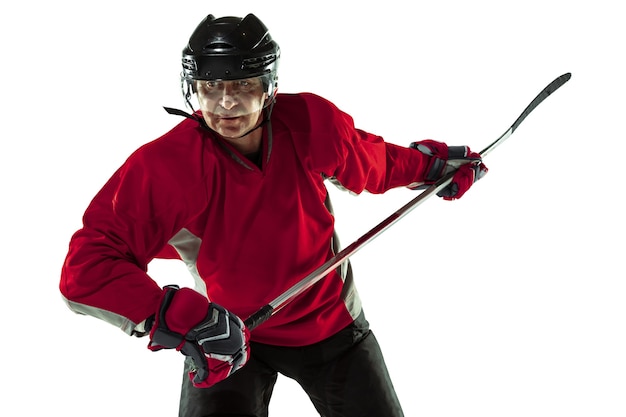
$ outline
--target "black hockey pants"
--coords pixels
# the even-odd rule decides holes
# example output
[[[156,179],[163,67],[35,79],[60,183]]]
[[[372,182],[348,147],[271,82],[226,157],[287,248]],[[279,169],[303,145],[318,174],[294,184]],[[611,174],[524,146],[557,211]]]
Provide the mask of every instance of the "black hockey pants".
[[[330,338],[313,345],[295,348],[273,346],[256,343],[251,343],[251,358],[245,366],[230,377],[210,388],[201,389],[193,387],[187,375],[190,363],[186,362],[181,395],[179,417],[267,417],[270,398],[279,373],[295,380],[301,385],[322,417],[402,417],[403,413],[390,379],[378,343],[362,313],[354,323]]]

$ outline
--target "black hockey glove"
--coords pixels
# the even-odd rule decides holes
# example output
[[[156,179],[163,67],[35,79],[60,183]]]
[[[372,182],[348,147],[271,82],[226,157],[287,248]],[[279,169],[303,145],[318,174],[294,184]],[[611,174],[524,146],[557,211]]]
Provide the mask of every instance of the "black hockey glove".
[[[195,368],[189,375],[194,386],[204,388],[209,387],[226,378],[245,365],[249,357],[249,332],[240,318],[215,303],[210,303],[206,297],[191,289],[166,286],[164,290],[150,333],[151,342],[148,346],[149,350],[175,349],[192,358]]]

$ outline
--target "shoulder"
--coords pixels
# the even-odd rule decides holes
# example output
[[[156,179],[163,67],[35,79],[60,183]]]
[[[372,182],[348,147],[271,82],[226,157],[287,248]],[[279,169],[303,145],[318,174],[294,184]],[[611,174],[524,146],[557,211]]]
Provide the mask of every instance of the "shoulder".
[[[185,120],[160,137],[142,146],[131,154],[107,184],[113,196],[112,200],[115,211],[135,219],[142,219],[158,217],[167,217],[175,213],[192,211],[204,203],[204,185],[206,178],[206,167],[203,149],[206,142],[206,134],[198,124],[191,120]]]
[[[192,167],[198,163],[205,147],[208,135],[198,122],[189,119],[185,119],[163,135],[152,141],[145,144],[132,153],[126,162],[127,165],[139,165],[147,172],[157,174],[157,173],[172,172],[181,169],[186,169]]]
[[[312,93],[304,92],[305,93],[283,94],[278,94],[272,115],[272,119],[275,119],[289,126],[298,130],[302,129],[319,131],[330,130],[335,130],[344,125],[353,126],[353,121],[351,117],[339,109],[334,103],[327,99],[318,95]]]
[[[328,176],[332,176],[335,169],[345,157],[346,149],[350,147],[349,143],[354,134],[354,126],[351,117],[341,111],[330,101],[320,96],[310,93],[300,93],[296,94],[282,94],[277,96],[276,103],[271,117],[275,131],[282,138],[289,137],[301,159],[307,162],[309,169],[322,172]]]
[[[203,163],[204,148],[207,141],[207,134],[198,123],[192,120],[186,119],[158,138],[141,146],[129,156],[122,167],[121,173],[141,177],[144,183],[158,184],[164,188],[170,186],[177,188],[186,185],[197,183],[203,175],[204,168]]]
[[[153,161],[160,163],[166,160],[174,160],[178,158],[185,158],[189,151],[202,148],[202,143],[206,134],[197,122],[193,120],[186,119],[158,138],[138,148],[131,156],[131,158],[140,159],[145,159],[149,162]]]
[[[278,94],[276,98],[276,103],[275,107],[282,111],[288,109],[300,110],[307,109],[310,111],[317,111],[334,113],[339,111],[336,105],[329,100],[313,93],[305,92],[297,93],[285,94],[287,93]]]

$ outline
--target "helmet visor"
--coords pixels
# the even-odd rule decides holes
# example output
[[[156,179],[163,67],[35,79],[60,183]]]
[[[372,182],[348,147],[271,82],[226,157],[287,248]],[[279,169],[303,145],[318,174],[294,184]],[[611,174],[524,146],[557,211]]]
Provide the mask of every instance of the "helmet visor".
[[[264,107],[267,96],[261,77],[236,80],[199,80],[195,81],[195,89],[199,106],[202,111],[206,111],[217,114],[242,115],[259,112]]]
[[[227,137],[235,137],[255,127],[259,121],[261,113],[268,101],[267,88],[262,76],[244,79],[232,80],[192,80],[194,96],[205,120],[210,128]]]

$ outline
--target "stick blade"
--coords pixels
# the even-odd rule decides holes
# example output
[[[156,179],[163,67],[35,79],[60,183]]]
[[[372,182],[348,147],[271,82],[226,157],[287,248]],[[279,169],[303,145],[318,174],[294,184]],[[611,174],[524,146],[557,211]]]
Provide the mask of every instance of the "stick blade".
[[[514,123],[511,127],[511,133],[513,133],[517,128],[532,111],[542,102],[549,96],[571,79],[571,73],[568,72],[558,77],[545,87],[533,100],[526,108]]]

